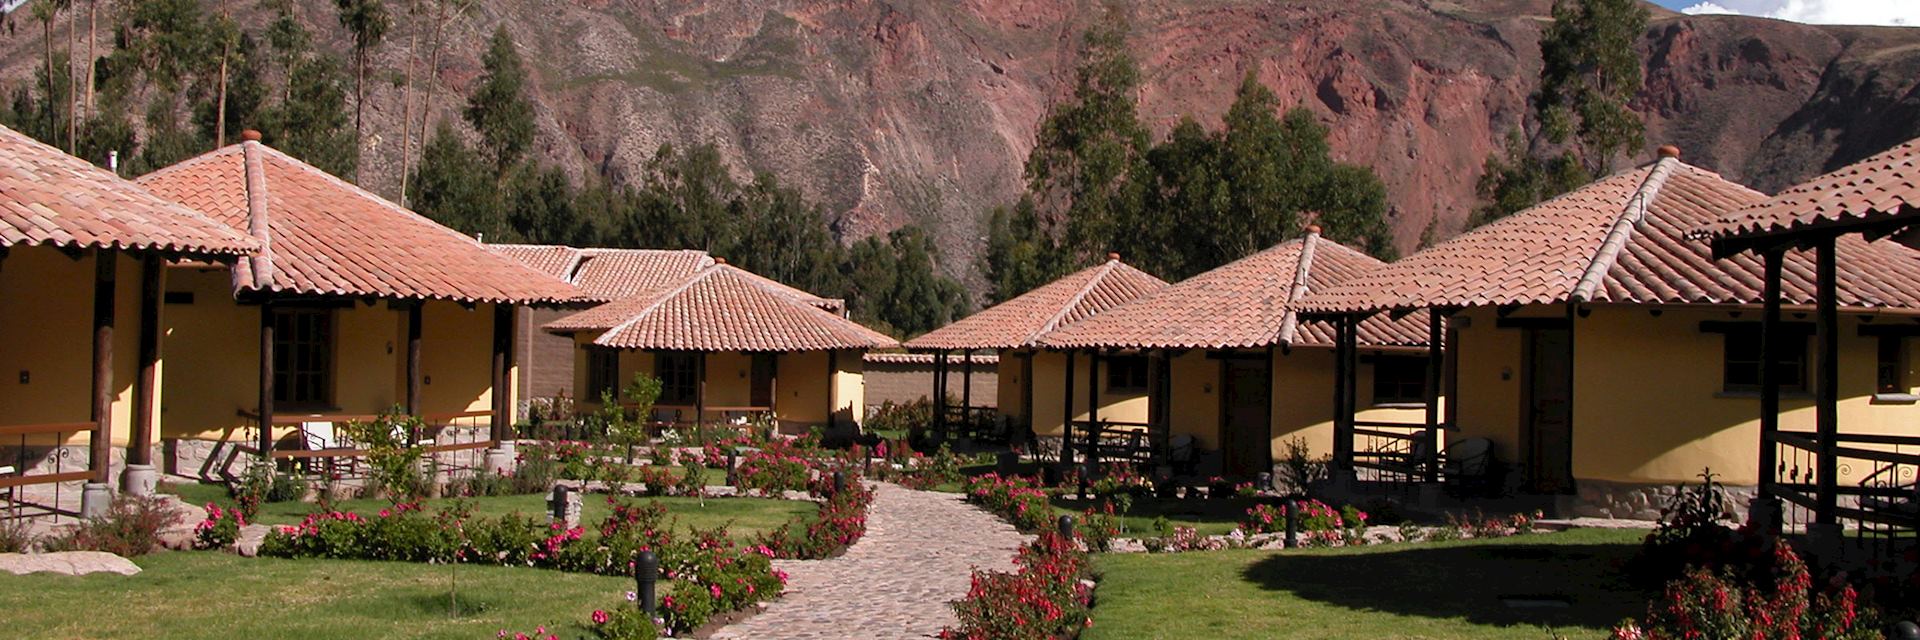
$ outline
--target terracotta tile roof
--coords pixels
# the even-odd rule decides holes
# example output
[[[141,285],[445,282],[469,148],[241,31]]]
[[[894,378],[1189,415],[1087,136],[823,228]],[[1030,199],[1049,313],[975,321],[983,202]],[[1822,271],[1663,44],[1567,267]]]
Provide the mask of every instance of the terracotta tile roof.
[[[1792,187],[1772,198],[1745,206],[1699,228],[1696,235],[1718,239],[1769,236],[1822,227],[1850,227],[1898,219],[1920,221],[1920,139],[1908,141],[1887,151]]]
[[[487,246],[534,268],[567,281],[579,287],[584,301],[603,302],[629,298],[678,283],[717,261],[704,251],[686,250],[576,248],[559,245],[533,245],[496,244]],[[812,305],[837,313],[845,309],[844,299],[825,298],[750,272],[745,272],[748,277],[760,279],[765,284]]]
[[[1267,347],[1271,345],[1328,346],[1333,343],[1334,327],[1325,321],[1301,323],[1290,303],[1385,265],[1378,260],[1314,233],[1289,241],[1158,290],[1047,335],[1042,341],[1046,346],[1067,348],[1222,349]],[[1375,346],[1426,346],[1426,315],[1416,313],[1397,320],[1380,315],[1361,322],[1360,343]]]
[[[236,289],[303,295],[372,297],[394,299],[443,299],[463,302],[560,303],[579,296],[575,287],[488,250],[479,242],[251,139],[205,154],[140,178],[139,183],[158,194],[198,210],[259,240],[266,248],[259,255],[241,259],[234,269]]]
[[[500,244],[492,243],[486,245],[489,250],[519,261],[528,267],[559,279],[570,281],[583,256],[582,250],[560,245]]]
[[[1005,349],[1037,346],[1044,335],[1166,286],[1165,281],[1118,261],[1117,256],[1110,256],[1108,261],[1069,275],[907,342],[909,349]]]
[[[869,364],[887,364],[930,365],[934,363],[935,355],[931,353],[877,353],[871,352],[863,355],[863,360]],[[988,353],[974,353],[971,357],[976,366],[993,366],[998,364],[1000,360],[1000,355]],[[954,354],[949,357],[949,364],[959,368],[966,360],[959,354]]]
[[[258,249],[257,242],[195,211],[159,197],[114,174],[8,128],[0,127],[0,248],[18,245],[45,245],[65,247],[157,250],[203,257],[240,255]]]
[[[604,332],[592,342],[600,346],[623,349],[721,351],[794,351],[885,348],[899,346],[893,339],[792,296],[789,292],[768,285],[770,281],[724,263],[708,265],[676,285],[605,304],[549,323],[545,328],[552,333]]]
[[[1729,211],[1763,200],[1764,195],[1672,157],[1625,171],[1464,234],[1308,298],[1303,309],[1328,312],[1553,303],[1580,301],[1644,304],[1757,304],[1761,297],[1762,261],[1751,253],[1714,261],[1707,243],[1687,238],[1689,232]],[[1857,237],[1841,241],[1839,259],[1862,268],[1843,270],[1839,289],[1842,305],[1852,308],[1920,309],[1920,255],[1888,240],[1870,243]],[[1788,255],[1783,291],[1788,304],[1812,304],[1812,255],[1797,251]]]

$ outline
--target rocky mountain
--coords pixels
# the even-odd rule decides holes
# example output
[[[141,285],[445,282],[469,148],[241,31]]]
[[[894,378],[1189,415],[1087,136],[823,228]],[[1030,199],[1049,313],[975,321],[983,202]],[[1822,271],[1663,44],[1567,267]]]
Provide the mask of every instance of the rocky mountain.
[[[485,35],[502,24],[516,37],[537,78],[538,152],[574,171],[632,176],[661,143],[713,142],[740,171],[768,171],[830,206],[843,237],[858,237],[916,221],[936,229],[955,274],[966,271],[980,246],[984,212],[1017,196],[1036,124],[1067,84],[1080,31],[1101,11],[1094,0],[484,0],[454,25],[434,111],[449,118],[477,74]],[[1539,67],[1537,42],[1550,7],[1549,0],[1144,0],[1127,4],[1135,30],[1132,43],[1145,75],[1141,113],[1162,133],[1187,114],[1217,126],[1242,75],[1251,69],[1286,102],[1307,105],[1330,127],[1337,157],[1374,167],[1389,186],[1397,245],[1409,250],[1431,223],[1441,238],[1459,229],[1476,202],[1473,187],[1485,158],[1521,123]],[[1641,43],[1648,85],[1635,104],[1648,123],[1647,158],[1658,143],[1678,144],[1688,160],[1768,191],[1920,135],[1920,29],[1816,26],[1733,16],[1683,16],[1659,8]],[[384,194],[397,190],[402,76],[411,45],[403,28],[379,51],[380,81],[370,96],[365,181]],[[21,82],[39,62],[39,30],[23,12],[12,35],[0,40],[0,75]],[[337,51],[347,47],[329,1],[300,0],[307,22]],[[241,23],[257,30],[265,15],[243,0]],[[406,0],[388,0],[401,13]]]

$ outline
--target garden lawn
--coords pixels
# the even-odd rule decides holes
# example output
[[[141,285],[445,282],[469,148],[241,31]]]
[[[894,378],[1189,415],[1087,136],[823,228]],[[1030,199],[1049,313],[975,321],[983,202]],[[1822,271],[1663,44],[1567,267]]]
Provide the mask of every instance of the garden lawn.
[[[1247,511],[1257,503],[1253,500],[1235,497],[1216,499],[1142,497],[1135,499],[1129,511],[1121,516],[1126,537],[1141,537],[1157,535],[1153,526],[1156,517],[1166,517],[1172,526],[1193,527],[1200,535],[1223,535],[1235,529]],[[1102,497],[1083,501],[1073,496],[1060,496],[1050,500],[1058,513],[1082,518],[1086,510],[1105,501]]]
[[[1541,640],[1559,635],[1569,638],[1604,638],[1610,625],[1645,612],[1645,596],[1625,585],[1615,565],[1634,554],[1644,531],[1577,530],[1512,538],[1288,551],[1236,550],[1171,554],[1107,554],[1096,557],[1100,579],[1087,640],[1151,638],[1506,638]],[[1502,601],[1503,596],[1565,599],[1566,607],[1514,608]]]
[[[501,630],[532,632],[540,624],[566,638],[585,635],[592,610],[626,604],[623,594],[634,587],[629,579],[534,569],[461,565],[457,575],[459,615],[450,612],[449,587],[455,576],[448,566],[391,562],[246,558],[219,552],[167,552],[135,559],[144,571],[136,576],[101,575],[72,577],[44,574],[0,579],[0,611],[5,611],[9,629],[35,637],[80,638],[435,638],[458,639],[493,638]]]
[[[817,504],[807,501],[748,498],[628,497],[639,504],[655,499],[666,505],[670,518],[678,518],[678,532],[691,528],[710,528],[726,525],[736,539],[777,528],[792,518],[817,512]],[[546,494],[469,498],[475,516],[494,517],[516,512],[533,517],[547,513]],[[256,520],[265,524],[296,524],[317,508],[314,504],[301,502],[264,503]],[[181,484],[170,488],[189,504],[203,505],[210,502],[229,508],[233,503],[224,487],[204,484]],[[601,521],[610,511],[605,495],[585,493],[582,497],[582,523],[591,526]],[[337,503],[336,509],[372,516],[391,504],[383,499],[357,499]],[[453,498],[422,501],[432,512],[454,503]]]

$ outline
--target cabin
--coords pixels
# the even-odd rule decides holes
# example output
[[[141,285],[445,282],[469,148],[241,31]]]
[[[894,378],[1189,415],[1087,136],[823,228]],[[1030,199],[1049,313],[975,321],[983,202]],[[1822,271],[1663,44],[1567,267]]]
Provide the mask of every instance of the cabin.
[[[1491,493],[1539,497],[1562,515],[1654,519],[1677,485],[1699,482],[1706,470],[1738,496],[1752,496],[1763,472],[1758,460],[1762,390],[1773,379],[1781,385],[1779,421],[1788,428],[1811,428],[1819,411],[1814,392],[1830,386],[1843,398],[1831,408],[1864,433],[1885,434],[1907,429],[1915,414],[1909,341],[1885,339],[1886,327],[1908,325],[1920,314],[1920,255],[1895,243],[1846,238],[1835,244],[1844,261],[1883,269],[1847,273],[1836,281],[1839,330],[1830,337],[1849,365],[1825,370],[1813,367],[1814,260],[1803,252],[1784,255],[1786,305],[1775,368],[1762,366],[1762,310],[1767,268],[1756,255],[1717,256],[1687,234],[1726,213],[1766,201],[1765,195],[1680,160],[1678,149],[1664,147],[1656,161],[1626,169],[1311,296],[1302,307],[1310,315],[1350,324],[1372,316],[1434,310],[1446,320],[1448,337],[1440,352],[1453,374],[1445,425],[1448,440],[1490,442]],[[1357,446],[1336,456],[1335,466],[1349,475],[1367,451]],[[1874,471],[1863,466],[1839,474],[1842,482],[1859,482]],[[1355,438],[1352,418],[1342,417],[1335,439]]]
[[[575,342],[574,388],[582,411],[599,409],[603,396],[616,393],[640,374],[657,378],[663,387],[650,420],[683,426],[747,421],[768,415],[784,433],[805,433],[818,426],[829,431],[858,425],[865,415],[861,357],[867,350],[897,347],[897,341],[826,309],[822,299],[713,258],[689,277],[547,323],[544,330]]]
[[[339,431],[343,425],[395,410],[423,419],[426,431],[411,435],[438,455],[459,456],[458,468],[502,468],[510,463],[516,411],[513,316],[517,307],[567,305],[579,295],[576,287],[495,253],[462,234],[261,143],[257,132],[248,131],[241,141],[138,178],[140,186],[250,236],[261,249],[230,264],[187,261],[170,264],[164,296],[170,374],[161,385],[160,436],[167,446],[171,474],[217,479],[235,474],[248,453],[284,460],[352,458],[360,453]]]
[[[1832,553],[1846,528],[1891,544],[1920,530],[1920,428],[1916,428],[1912,344],[1920,332],[1920,316],[1907,312],[1860,316],[1861,291],[1884,293],[1883,308],[1911,309],[1917,284],[1910,264],[1916,255],[1896,247],[1920,247],[1920,139],[1912,141],[1729,212],[1694,233],[1711,241],[1715,257],[1750,260],[1757,256],[1761,262],[1760,371],[1782,373],[1760,376],[1756,465],[1760,472],[1750,522],[1775,534],[1790,526],[1807,532],[1816,550]],[[1806,420],[1805,400],[1788,394],[1805,392],[1792,371],[1807,366],[1805,303],[1809,289],[1813,298],[1812,421]],[[1873,372],[1870,392],[1859,371],[1870,364]],[[1865,412],[1862,403],[1882,411]]]
[[[1129,360],[1109,369],[1107,378],[1090,372],[1093,362],[1090,355],[1049,348],[1042,343],[1043,336],[1166,286],[1164,281],[1121,261],[1118,254],[1109,254],[1104,262],[1068,275],[906,342],[908,350],[934,355],[935,432],[943,437],[951,434],[954,426],[991,423],[991,430],[1004,430],[1015,442],[1033,438],[1037,447],[1051,455],[1060,451],[1068,422],[1085,422],[1090,415],[1122,423],[1144,423],[1147,419],[1147,390],[1144,383],[1144,361]],[[961,357],[963,386],[973,353],[983,351],[997,354],[997,420],[990,409],[976,405],[970,385],[955,391],[946,385],[956,351]],[[949,398],[961,401],[958,407],[948,406]]]
[[[1323,237],[1315,225],[1305,235],[1141,296],[1043,336],[1045,347],[1087,354],[1090,374],[1146,390],[1145,421],[1090,412],[1084,421],[1076,420],[1074,442],[1089,461],[1162,462],[1168,474],[1249,479],[1271,472],[1298,446],[1314,459],[1335,452],[1333,382],[1338,375],[1334,324],[1322,320],[1303,321],[1291,306],[1315,292],[1384,266],[1379,260]],[[1362,423],[1398,442],[1404,455],[1432,429],[1426,416],[1437,415],[1439,398],[1427,357],[1428,317],[1420,314],[1396,318],[1376,316],[1358,324],[1357,398]]]
[[[163,295],[171,261],[192,260],[211,265],[228,264],[259,249],[255,240],[195,211],[156,196],[110,172],[15,131],[0,126],[0,335],[0,444],[0,485],[13,515],[61,514],[91,516],[104,514],[114,490],[150,495],[158,478],[152,463],[163,391],[159,383],[163,365]]]

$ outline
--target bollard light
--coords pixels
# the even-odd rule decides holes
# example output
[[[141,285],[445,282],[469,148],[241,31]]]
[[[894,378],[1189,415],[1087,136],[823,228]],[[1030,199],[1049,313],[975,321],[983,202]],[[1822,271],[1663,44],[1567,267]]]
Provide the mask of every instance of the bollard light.
[[[738,482],[737,467],[737,451],[730,446],[727,451],[727,464],[726,481],[729,486],[737,486]]]
[[[845,473],[842,471],[834,471],[832,478],[834,495],[837,496],[845,491],[846,481]]]
[[[636,589],[637,599],[642,612],[651,620],[656,609],[656,585],[658,577],[659,562],[657,556],[651,551],[642,551],[638,556],[635,568]]]
[[[1890,637],[1896,640],[1920,640],[1920,625],[1912,621],[1901,621],[1894,626],[1893,631]]]
[[[1065,539],[1071,541],[1074,537],[1074,530],[1075,522],[1073,516],[1069,515],[1060,515],[1057,521],[1057,529],[1059,534]]]
[[[1298,548],[1298,504],[1296,500],[1288,500],[1282,503],[1284,523],[1284,548]]]

